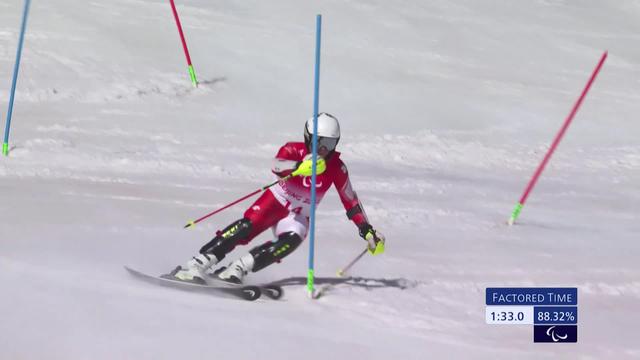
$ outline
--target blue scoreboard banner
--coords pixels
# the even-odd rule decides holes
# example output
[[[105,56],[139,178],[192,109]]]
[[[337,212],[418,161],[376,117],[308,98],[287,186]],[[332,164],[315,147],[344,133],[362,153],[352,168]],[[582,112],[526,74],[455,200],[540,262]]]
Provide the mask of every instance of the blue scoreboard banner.
[[[486,288],[486,305],[573,305],[577,305],[578,296],[577,293],[577,288]]]
[[[486,289],[486,304],[485,319],[487,324],[533,325],[533,342],[548,343],[573,343],[577,342],[578,300],[577,288],[564,287],[554,288],[547,287],[531,288],[495,287]]]

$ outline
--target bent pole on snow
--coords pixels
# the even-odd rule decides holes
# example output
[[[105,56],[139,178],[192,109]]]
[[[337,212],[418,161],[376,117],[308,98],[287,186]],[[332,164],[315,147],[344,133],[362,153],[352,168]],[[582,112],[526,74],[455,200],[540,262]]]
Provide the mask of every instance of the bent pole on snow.
[[[529,195],[554,152],[577,112],[605,61],[609,52],[605,51],[582,92],[565,121],[559,132],[558,132],[544,158],[530,180],[523,194],[514,209],[508,222],[509,225],[513,225],[518,217]]]
[[[208,214],[203,216],[196,220],[189,221],[183,228],[188,228],[226,209],[259,193],[277,184],[277,183],[286,181],[295,176],[298,176],[295,172],[283,178],[273,182],[242,197]]]

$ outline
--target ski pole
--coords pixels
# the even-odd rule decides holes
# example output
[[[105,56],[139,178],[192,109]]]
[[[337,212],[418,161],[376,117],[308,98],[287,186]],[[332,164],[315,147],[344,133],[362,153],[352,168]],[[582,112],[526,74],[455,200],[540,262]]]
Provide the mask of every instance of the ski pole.
[[[249,194],[242,197],[227,205],[208,214],[203,216],[197,220],[189,221],[183,228],[187,228],[192,226],[234,205],[267,189],[280,182],[283,182],[288,180],[295,175],[293,173],[283,178],[266,185],[261,188],[254,191]]]
[[[196,220],[190,221],[183,228],[187,228],[192,226],[207,218],[216,214],[246,199],[252,196],[273,186],[278,183],[287,181],[291,178],[297,176],[303,175],[309,172],[312,165],[303,161],[301,164],[299,164],[297,169],[290,174],[263,187],[231,203],[200,218]]]
[[[222,207],[221,208],[202,217],[196,220],[189,221],[184,227],[185,229],[194,225],[207,218],[216,214],[225,209],[229,208],[234,205],[240,202],[249,198],[258,193],[266,190],[276,184],[282,181],[283,182],[288,180],[293,177],[298,175],[296,171],[286,176],[281,179],[275,181],[270,184],[266,185],[255,191],[251,193],[246,195],[235,201]]]
[[[369,248],[365,248],[358,256],[342,269],[338,270],[337,275],[339,277],[343,277],[346,272],[357,262],[367,253],[368,249]]]

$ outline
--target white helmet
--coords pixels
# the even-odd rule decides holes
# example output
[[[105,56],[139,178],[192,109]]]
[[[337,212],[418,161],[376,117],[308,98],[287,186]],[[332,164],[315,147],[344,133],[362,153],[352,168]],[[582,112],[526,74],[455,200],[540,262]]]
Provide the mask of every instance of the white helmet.
[[[325,147],[330,152],[334,151],[340,138],[340,127],[337,118],[330,114],[324,112],[318,114],[317,120],[318,138],[318,148]],[[306,121],[304,133],[305,143],[310,150],[311,148],[314,123],[314,119],[313,117]]]

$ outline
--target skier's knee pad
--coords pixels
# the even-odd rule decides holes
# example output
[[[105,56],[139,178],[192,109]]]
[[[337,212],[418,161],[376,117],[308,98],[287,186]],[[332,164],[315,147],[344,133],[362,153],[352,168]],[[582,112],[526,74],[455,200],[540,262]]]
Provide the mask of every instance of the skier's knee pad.
[[[200,249],[200,253],[205,254],[214,254],[218,260],[221,260],[225,257],[227,253],[231,252],[240,240],[249,236],[252,226],[251,221],[245,218],[238,220],[228,226],[223,230],[218,232],[214,238]]]
[[[288,232],[281,234],[276,242],[268,242],[249,251],[254,258],[254,265],[252,271],[255,272],[260,270],[274,263],[279,261],[294,251],[302,242],[302,238],[295,232]]]

